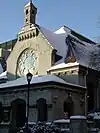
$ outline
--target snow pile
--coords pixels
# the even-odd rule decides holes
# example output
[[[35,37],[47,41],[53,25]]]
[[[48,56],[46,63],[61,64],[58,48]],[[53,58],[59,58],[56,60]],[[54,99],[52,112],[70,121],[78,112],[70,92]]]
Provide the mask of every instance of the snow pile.
[[[48,125],[44,122],[39,122],[36,124],[32,126],[34,127],[30,128],[29,126],[28,131],[26,126],[17,130],[19,131],[16,133],[27,133],[25,132],[30,133],[61,133],[61,129],[57,127],[57,126],[52,123],[53,124]]]
[[[54,123],[67,123],[65,124],[70,123],[70,119],[58,119],[60,120],[55,120]]]

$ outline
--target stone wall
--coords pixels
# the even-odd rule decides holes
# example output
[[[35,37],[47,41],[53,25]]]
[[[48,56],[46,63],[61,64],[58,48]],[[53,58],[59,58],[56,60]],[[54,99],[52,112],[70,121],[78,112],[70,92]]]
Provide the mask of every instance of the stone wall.
[[[63,89],[59,87],[60,88],[56,87],[49,87],[45,88],[39,88],[35,89],[31,88],[30,91],[30,105],[29,112],[30,110],[29,120],[32,121],[32,120],[37,121],[37,105],[36,107],[37,101],[38,99],[43,98],[46,100],[47,107],[48,113],[48,121],[50,121],[64,117],[64,112],[63,108],[64,100],[68,98],[68,93],[70,89],[70,88]],[[11,107],[11,103],[15,100],[17,99],[21,99],[27,101],[27,88],[24,88],[24,90],[19,90],[19,88],[16,88],[12,91],[4,92],[0,93],[0,101],[3,105],[3,107]],[[71,99],[73,100],[74,104],[74,106],[73,115],[82,114],[86,113],[85,112],[84,107],[85,102],[84,100],[82,104],[81,106],[81,101],[82,97],[84,99],[84,93],[75,91],[71,91]]]
[[[20,56],[23,51],[29,48],[29,49],[33,49],[33,50],[35,53],[37,57],[37,62],[36,66],[37,71],[37,75],[45,75],[47,74],[47,70],[50,68],[53,63],[52,62],[52,52],[53,48],[48,44],[48,40],[47,42],[44,37],[40,31],[35,27],[32,27],[30,30],[29,28],[27,32],[21,32],[20,31],[19,36],[24,39],[20,40],[22,41],[18,40],[17,41],[14,47],[12,52],[10,54],[7,60],[7,68],[8,76],[9,80],[15,79],[16,75],[18,76],[22,76],[18,73],[17,74],[18,65],[18,63],[17,65]],[[32,34],[32,36],[31,38],[25,39],[25,36],[27,36],[27,34]],[[38,30],[38,35],[36,35],[36,30]],[[34,37],[33,34],[35,34],[35,35]],[[12,64],[13,61],[13,66]],[[33,74],[34,76],[34,73]]]

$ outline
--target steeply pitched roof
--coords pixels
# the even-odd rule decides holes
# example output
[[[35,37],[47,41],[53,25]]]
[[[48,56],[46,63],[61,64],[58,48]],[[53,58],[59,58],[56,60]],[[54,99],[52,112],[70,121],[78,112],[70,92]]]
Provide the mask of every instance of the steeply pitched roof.
[[[45,38],[50,44],[53,48],[57,50],[57,54],[61,56],[62,56],[62,60],[60,60],[60,63],[62,61],[62,63],[66,55],[67,50],[66,41],[65,43],[66,37],[66,33],[59,34],[55,34],[55,33],[41,26],[38,26],[41,32],[44,36]]]
[[[100,71],[100,48],[96,45],[84,42],[81,41],[81,40],[73,38],[74,37],[69,37],[70,39],[69,44],[73,51],[74,51],[74,55],[76,59],[79,64],[89,68],[94,69]]]
[[[13,48],[17,41],[17,39],[12,39],[14,40],[5,41],[7,42],[0,43],[0,48],[7,49],[5,50],[9,49],[13,49]]]
[[[62,59],[55,63],[55,65],[59,65],[57,64],[66,62],[67,63],[69,59],[75,62],[75,61],[81,65],[88,67],[89,67],[96,70],[100,70],[100,65],[98,65],[100,61],[99,62],[100,49],[96,44],[96,43],[85,37],[77,33],[69,28],[65,26],[62,27],[58,30],[54,32],[50,31],[47,29],[43,27],[39,26],[39,28],[41,32],[53,48],[57,50],[57,54],[63,57],[62,58]],[[69,43],[67,39],[67,37],[70,37]],[[72,58],[70,59],[70,57],[74,57]]]
[[[79,39],[80,40],[84,42],[92,44],[97,44],[95,42],[80,34],[76,32],[70,28],[66,26],[64,26],[62,27],[56,31],[54,32],[57,34],[59,34],[66,33],[66,34]]]

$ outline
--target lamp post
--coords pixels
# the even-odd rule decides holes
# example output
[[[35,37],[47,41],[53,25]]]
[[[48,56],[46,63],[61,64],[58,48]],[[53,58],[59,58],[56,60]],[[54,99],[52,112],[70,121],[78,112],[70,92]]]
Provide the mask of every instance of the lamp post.
[[[27,99],[27,104],[26,108],[27,106],[26,113],[26,117],[27,121],[26,124],[28,130],[28,123],[29,111],[29,95],[30,87],[30,83],[32,79],[32,75],[33,76],[30,72],[26,75],[27,77],[28,86]]]

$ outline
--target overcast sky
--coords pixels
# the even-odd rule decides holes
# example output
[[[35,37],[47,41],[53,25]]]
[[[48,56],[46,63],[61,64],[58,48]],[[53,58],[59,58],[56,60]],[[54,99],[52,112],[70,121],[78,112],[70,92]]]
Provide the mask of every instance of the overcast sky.
[[[38,9],[37,20],[37,24],[39,24],[53,31],[59,28],[64,25],[65,25],[86,36],[87,37],[94,39],[94,38],[99,36],[100,34],[100,28],[98,28],[98,20],[100,20],[100,0],[33,0],[33,2],[37,8]],[[29,1],[27,0],[0,0],[0,42],[4,42],[11,39],[15,38],[17,33],[18,33],[23,25],[24,21],[24,12],[23,14],[24,5]]]

